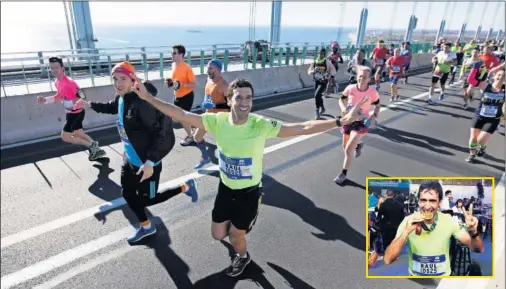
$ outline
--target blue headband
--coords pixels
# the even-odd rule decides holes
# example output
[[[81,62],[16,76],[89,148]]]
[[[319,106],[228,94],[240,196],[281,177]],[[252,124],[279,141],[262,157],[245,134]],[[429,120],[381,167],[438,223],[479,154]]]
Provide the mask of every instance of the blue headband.
[[[222,70],[222,66],[223,66],[222,62],[218,59],[213,59],[207,64],[210,65],[214,65],[218,70],[220,73]]]

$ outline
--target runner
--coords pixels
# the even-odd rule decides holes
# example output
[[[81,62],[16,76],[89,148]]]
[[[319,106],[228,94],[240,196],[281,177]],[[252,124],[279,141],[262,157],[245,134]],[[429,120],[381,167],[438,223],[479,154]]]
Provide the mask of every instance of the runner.
[[[474,49],[478,47],[476,43],[476,39],[475,41],[474,39],[469,42],[471,43],[466,44],[464,47],[464,59],[470,58]],[[478,49],[479,51],[479,48]]]
[[[314,95],[316,106],[316,120],[321,119],[321,115],[325,113],[324,102],[322,96],[327,87],[328,82],[330,78],[334,78],[336,73],[335,69],[331,62],[326,57],[326,52],[325,48],[321,48],[318,56],[315,60],[310,66],[308,70],[308,74],[313,76],[315,83],[315,88]]]
[[[412,52],[410,46],[410,42],[403,42],[402,45],[401,53],[399,54],[405,58],[404,71],[405,74],[404,75],[405,79],[404,84],[407,84],[408,82],[408,72],[412,58]]]
[[[195,179],[192,179],[177,187],[158,193],[159,182],[162,169],[162,159],[173,149],[175,138],[171,120],[139,98],[139,92],[133,87],[134,83],[131,75],[135,75],[134,67],[128,62],[123,62],[118,64],[112,69],[112,73],[117,96],[114,100],[106,103],[96,102],[88,102],[82,99],[78,102],[85,107],[91,107],[95,112],[118,115],[117,126],[124,149],[124,161],[121,172],[121,184],[123,197],[138,219],[140,226],[132,236],[127,239],[129,243],[133,244],[148,236],[156,234],[156,227],[150,223],[145,211],[145,207],[163,202],[183,192],[192,198],[193,203],[198,200],[198,196]],[[150,83],[146,83],[142,86],[148,89],[150,94],[157,95],[157,89]]]
[[[469,81],[469,85],[467,93],[472,96],[474,91],[474,87],[479,87],[480,83],[488,80],[489,75],[489,71],[496,67],[500,65],[500,62],[496,56],[492,54],[492,47],[486,45],[483,49],[483,53],[478,56],[483,61],[483,65],[480,69],[480,74],[475,73],[478,68],[476,66],[475,70],[471,70],[470,74],[471,80]]]
[[[398,91],[397,89],[397,85],[399,78],[405,75],[405,68],[406,58],[400,55],[400,48],[395,48],[393,54],[393,56],[388,59],[386,64],[387,66],[387,70],[389,73],[389,77],[391,84],[391,97],[390,101],[392,102],[399,99]]]
[[[384,47],[384,41],[380,39],[377,44],[377,47],[373,49],[372,54],[372,58],[374,62],[374,69],[376,69],[375,76],[376,90],[379,91],[380,87],[380,76],[382,75],[385,62],[389,53],[388,49]]]
[[[418,195],[420,211],[406,217],[399,226],[394,240],[386,249],[384,257],[384,263],[388,265],[394,262],[399,257],[406,242],[408,242],[408,271],[411,276],[450,276],[452,272],[449,253],[450,249],[450,240],[452,236],[466,246],[475,252],[480,253],[484,252],[484,247],[478,231],[478,221],[476,217],[470,216],[466,216],[465,221],[467,232],[461,229],[458,223],[454,221],[451,215],[442,213],[438,211],[439,204],[443,196],[443,190],[441,184],[436,181],[422,183],[419,188]]]
[[[254,91],[251,83],[243,79],[237,79],[230,84],[227,96],[227,102],[231,108],[231,112],[208,113],[197,115],[155,98],[147,93],[146,88],[140,83],[140,96],[168,116],[198,128],[206,130],[214,135],[219,152],[220,181],[212,215],[212,225],[211,232],[214,239],[221,240],[228,236],[236,254],[226,273],[232,277],[240,275],[251,261],[251,257],[247,250],[245,235],[250,232],[257,218],[262,198],[262,173],[264,148],[266,139],[277,137],[290,137],[300,135],[307,135],[326,131],[350,122],[358,116],[357,109],[353,109],[347,114],[341,118],[292,124],[268,119],[256,114],[250,113],[253,103]]]
[[[364,49],[360,49],[358,50],[357,50],[352,61],[349,61],[348,64],[347,71],[350,76],[348,82],[350,84],[357,84],[356,73],[357,75],[356,70],[358,66],[366,66],[371,68],[372,70],[372,66],[365,57],[365,51]]]
[[[166,81],[168,87],[174,87],[174,104],[179,107],[187,111],[191,111],[194,100],[194,93],[193,91],[197,85],[196,79],[191,66],[184,61],[186,50],[183,45],[174,45],[172,53],[173,63],[174,61],[172,78],[168,78]],[[183,123],[183,127],[187,134],[184,140],[180,141],[180,145],[187,146],[193,143],[194,141],[191,127]]]
[[[205,87],[205,92],[204,101],[202,105],[204,112],[226,112],[230,110],[230,108],[227,103],[226,96],[228,89],[228,82],[223,77],[221,73],[223,65],[221,61],[217,59],[213,59],[208,63],[207,68],[208,80]],[[204,141],[205,130],[197,128],[194,137],[196,143],[202,154],[201,160],[195,167],[195,169],[200,169],[212,161],[211,160],[208,154],[205,139]]]
[[[461,68],[460,77],[460,79],[464,81],[463,82],[462,86],[464,93],[464,103],[463,105],[464,109],[467,108],[469,99],[471,101],[473,100],[473,96],[468,94],[468,90],[469,84],[468,80],[467,80],[470,73],[475,64],[476,63],[480,61],[480,58],[478,57],[479,53],[479,48],[477,47],[473,49],[473,50],[470,58],[465,59],[463,64]]]
[[[434,93],[436,83],[439,81],[441,86],[441,92],[439,98],[440,101],[444,100],[445,84],[451,71],[451,65],[456,63],[456,57],[455,53],[450,52],[451,43],[445,43],[442,51],[438,52],[432,61],[437,63],[433,74],[430,88],[429,93],[428,104],[434,104],[432,97]]]
[[[379,93],[371,87],[369,87],[370,78],[372,73],[370,68],[361,66],[357,68],[358,83],[355,85],[350,85],[344,90],[339,102],[340,109],[345,115],[350,108],[354,108],[359,106],[359,110],[361,114],[360,118],[356,119],[353,123],[343,126],[341,130],[343,134],[342,145],[345,155],[342,172],[333,180],[339,185],[343,185],[347,179],[347,173],[352,163],[353,157],[358,158],[361,154],[364,145],[361,140],[368,131],[369,126],[375,123],[380,111],[380,100]],[[370,115],[370,105],[374,105],[374,112]],[[367,101],[360,105],[360,101],[365,97]]]
[[[454,82],[457,72],[462,65],[464,56],[463,47],[461,46],[456,46],[452,48],[452,52],[456,54],[457,62],[457,64],[451,66],[452,75],[449,85],[452,85]]]
[[[41,104],[48,104],[61,101],[64,106],[66,114],[66,121],[61,133],[61,139],[67,143],[84,146],[88,149],[89,154],[88,161],[93,161],[103,157],[106,155],[105,151],[100,148],[98,142],[93,140],[90,136],[85,133],[83,129],[83,122],[85,115],[85,111],[80,104],[76,103],[79,98],[84,96],[82,91],[74,80],[65,75],[65,70],[62,59],[57,57],[49,57],[49,62],[51,73],[56,79],[54,83],[57,91],[56,95],[49,97],[38,96],[38,102]]]
[[[344,62],[340,52],[338,43],[337,42],[333,42],[331,46],[332,52],[328,57],[328,58],[334,67],[335,69],[336,75],[337,73],[339,68],[338,64]],[[334,93],[338,92],[339,91],[339,87],[335,80],[335,77],[331,77],[329,80],[327,88],[326,95],[329,95],[329,92]]]
[[[476,156],[483,156],[488,142],[492,134],[497,130],[502,118],[504,117],[505,105],[505,70],[504,69],[497,71],[494,75],[494,80],[493,84],[483,81],[478,85],[482,95],[479,106],[477,107],[471,128],[471,134],[469,143],[470,153],[466,161],[471,163],[475,161]]]

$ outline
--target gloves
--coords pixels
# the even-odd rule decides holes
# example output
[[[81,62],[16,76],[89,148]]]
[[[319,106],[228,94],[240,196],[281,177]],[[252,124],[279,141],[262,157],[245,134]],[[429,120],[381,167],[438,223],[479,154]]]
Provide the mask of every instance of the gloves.
[[[173,85],[174,84],[172,79],[171,78],[167,78],[169,79],[166,79],[166,84],[168,88],[171,88]]]
[[[174,91],[178,91],[180,89],[181,85],[181,84],[180,82],[176,80],[176,82],[175,80],[173,84],[174,90]]]

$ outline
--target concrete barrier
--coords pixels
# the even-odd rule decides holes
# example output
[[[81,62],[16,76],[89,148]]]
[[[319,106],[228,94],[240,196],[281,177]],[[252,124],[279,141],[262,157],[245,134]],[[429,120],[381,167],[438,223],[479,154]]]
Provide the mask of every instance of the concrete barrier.
[[[1,116],[1,146],[5,145],[57,135],[60,133],[65,121],[65,115],[63,107],[60,103],[42,105],[37,103],[36,97],[40,95],[45,97],[54,95],[54,91],[45,93],[23,95],[11,97],[4,97],[0,98]],[[312,77],[307,74],[309,64],[304,65],[267,68],[252,70],[227,72],[223,76],[230,81],[237,78],[245,78],[251,81],[254,87],[256,96],[264,96],[293,91],[314,86]],[[87,110],[83,126],[88,129],[111,125],[115,123],[117,116],[99,114],[91,110]],[[95,101],[108,101],[114,98],[114,90],[112,85],[83,88],[89,99]],[[158,97],[169,102],[173,102],[173,89],[165,86],[164,80],[153,80],[153,84],[159,89]],[[199,107],[203,100],[203,89],[207,80],[207,75],[197,75],[197,88],[195,92],[194,108]],[[431,54],[419,54],[412,65],[416,63],[414,68],[430,65]],[[347,62],[340,66],[336,80],[344,82],[347,78],[344,68]]]

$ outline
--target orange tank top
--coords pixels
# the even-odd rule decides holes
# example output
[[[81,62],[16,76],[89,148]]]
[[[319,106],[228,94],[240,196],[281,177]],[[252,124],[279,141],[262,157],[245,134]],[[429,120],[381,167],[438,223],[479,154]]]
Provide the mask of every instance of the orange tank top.
[[[219,85],[223,80],[222,78],[220,81],[216,82],[216,83],[211,80],[208,80],[205,87],[205,94],[211,96],[214,104],[221,104],[226,103],[226,99],[225,94],[220,91],[219,89]],[[212,109],[207,109],[206,112],[225,112],[229,110],[227,109],[220,109],[214,108]]]

